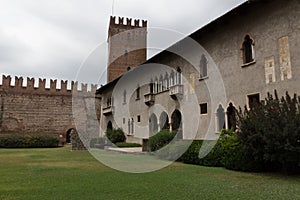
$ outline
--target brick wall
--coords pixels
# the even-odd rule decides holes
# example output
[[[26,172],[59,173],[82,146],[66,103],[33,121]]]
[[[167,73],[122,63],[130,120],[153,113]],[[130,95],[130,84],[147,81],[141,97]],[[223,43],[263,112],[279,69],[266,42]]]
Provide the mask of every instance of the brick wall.
[[[3,76],[2,83],[0,86],[0,133],[5,133],[9,132],[18,133],[46,133],[66,136],[67,131],[75,127],[72,105],[74,94],[80,98],[76,98],[76,105],[75,110],[84,109],[85,112],[75,112],[76,118],[80,121],[79,119],[85,119],[80,125],[81,130],[86,130],[87,104],[91,99],[94,100],[95,98],[94,94],[96,89],[96,85],[92,85],[91,91],[87,92],[87,85],[82,85],[82,91],[77,91],[77,83],[72,82],[71,86],[71,90],[67,90],[67,81],[61,81],[61,89],[57,89],[56,80],[51,80],[49,89],[45,88],[46,80],[39,79],[39,88],[34,88],[34,79],[27,79],[27,86],[23,88],[23,78],[15,77],[15,86],[11,86],[11,76]]]

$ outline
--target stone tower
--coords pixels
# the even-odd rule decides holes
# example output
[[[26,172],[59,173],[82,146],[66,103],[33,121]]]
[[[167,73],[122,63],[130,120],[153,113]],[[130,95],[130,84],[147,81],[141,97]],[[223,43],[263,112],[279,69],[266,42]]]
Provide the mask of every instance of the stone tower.
[[[126,25],[124,22],[124,18],[120,16],[118,22],[116,22],[116,17],[112,16],[111,15],[110,20],[108,35],[108,58],[107,77],[107,81],[110,82],[117,78],[126,72],[135,67],[145,62],[147,54],[147,21],[143,20],[141,22],[137,19],[133,21],[132,19],[126,18]]]

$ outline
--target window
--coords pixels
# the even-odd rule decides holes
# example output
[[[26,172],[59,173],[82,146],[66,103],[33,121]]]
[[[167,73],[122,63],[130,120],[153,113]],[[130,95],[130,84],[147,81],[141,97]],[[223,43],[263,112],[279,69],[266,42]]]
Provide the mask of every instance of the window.
[[[134,132],[134,119],[132,117],[131,124],[131,133],[133,136]]]
[[[169,88],[169,80],[168,73],[166,73],[165,76],[164,81],[165,79],[165,90],[168,90]]]
[[[249,35],[246,35],[242,46],[243,56],[243,64],[245,64],[249,63],[254,62],[254,42]]]
[[[258,94],[251,94],[253,95],[248,95],[248,104],[250,109],[251,109],[256,105],[260,103],[260,95]]]
[[[138,85],[136,92],[136,100],[139,100],[140,98],[140,87]]]
[[[158,79],[156,77],[154,84],[154,92],[155,94],[158,93]]]
[[[123,104],[126,104],[126,90],[124,90],[123,95]]]
[[[163,83],[163,78],[161,74],[159,81],[159,92],[162,92],[163,90],[163,86],[164,88]]]
[[[137,117],[137,122],[141,122],[141,116],[139,114]]]
[[[106,100],[107,105],[105,106],[109,107],[112,106],[112,97],[107,98],[107,102]]]
[[[236,128],[236,109],[231,102],[230,102],[229,106],[228,106],[226,114],[227,114],[227,127],[228,129],[232,129],[235,130]]]
[[[208,62],[206,56],[204,55],[201,56],[200,65],[200,77],[201,79],[207,77],[207,66]]]
[[[155,93],[154,92],[154,86],[152,78],[149,85],[150,93],[151,94]]]
[[[123,119],[123,124],[125,124],[125,120],[126,121],[124,117]]]
[[[200,104],[200,114],[207,114],[208,113],[207,104],[208,103],[202,103],[204,104]]]
[[[173,70],[170,75],[170,86],[174,86],[175,85],[174,72]]]
[[[181,72],[182,72],[180,68],[178,66],[176,73],[176,84],[180,85],[181,83]]]

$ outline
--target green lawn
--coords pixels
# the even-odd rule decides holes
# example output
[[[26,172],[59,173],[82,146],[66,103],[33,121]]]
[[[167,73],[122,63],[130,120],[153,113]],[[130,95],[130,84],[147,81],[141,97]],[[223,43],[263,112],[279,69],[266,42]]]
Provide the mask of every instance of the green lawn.
[[[87,152],[71,152],[69,147],[49,149],[0,149],[0,200],[13,199],[84,199],[139,199],[143,200],[148,199],[257,199],[300,199],[300,177],[286,177],[278,175],[242,173],[226,170],[222,168],[210,168],[198,166],[175,163],[170,166],[159,171],[143,174],[131,174],[116,171],[102,165]]]

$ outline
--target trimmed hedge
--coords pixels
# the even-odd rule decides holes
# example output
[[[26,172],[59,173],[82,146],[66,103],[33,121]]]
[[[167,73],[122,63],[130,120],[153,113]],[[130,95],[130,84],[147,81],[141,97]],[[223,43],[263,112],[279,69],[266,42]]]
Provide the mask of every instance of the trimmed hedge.
[[[177,132],[173,131],[171,132],[167,130],[162,130],[149,138],[149,143],[150,151],[156,151],[160,149],[171,142],[174,138],[176,136]]]
[[[177,141],[170,144],[162,149],[159,150],[157,156],[162,159],[173,160],[177,159],[179,161],[189,164],[201,165],[206,166],[225,167],[229,169],[236,169],[240,167],[241,161],[243,156],[238,149],[242,147],[241,146],[237,139],[237,135],[231,130],[223,130],[218,141],[205,141],[201,140],[189,141]],[[189,144],[188,148],[184,154],[180,156],[180,152],[181,154]]]
[[[0,148],[43,148],[58,147],[59,145],[59,140],[58,136],[54,135],[44,134],[4,134],[0,135]]]
[[[120,148],[128,148],[133,147],[131,148],[138,147],[142,147],[142,145],[140,144],[135,143],[131,143],[119,142],[121,143],[116,143],[115,145]]]
[[[122,129],[118,128],[120,129],[111,129],[113,130],[108,129],[106,135],[109,141],[114,144],[121,142],[125,142],[126,141],[126,137]]]

